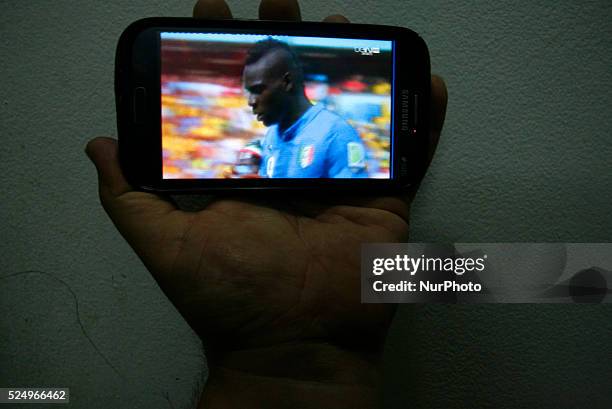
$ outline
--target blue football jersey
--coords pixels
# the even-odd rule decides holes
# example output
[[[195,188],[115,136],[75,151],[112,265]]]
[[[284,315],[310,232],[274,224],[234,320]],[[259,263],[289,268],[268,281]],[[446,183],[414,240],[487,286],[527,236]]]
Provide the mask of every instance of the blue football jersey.
[[[262,142],[262,162],[259,174],[264,177],[279,178],[363,178],[367,177],[365,148],[356,130],[338,115],[325,109],[321,103],[311,107],[290,127],[283,132],[279,132],[278,125],[274,125],[269,128]]]

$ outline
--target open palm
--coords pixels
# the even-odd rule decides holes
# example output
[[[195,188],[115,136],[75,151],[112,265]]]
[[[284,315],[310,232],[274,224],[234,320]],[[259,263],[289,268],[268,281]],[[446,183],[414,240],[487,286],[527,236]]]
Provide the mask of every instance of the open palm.
[[[106,183],[101,172],[100,194],[105,208],[121,232],[152,273],[164,291],[202,338],[225,349],[255,347],[304,339],[328,339],[339,343],[360,336],[369,338],[382,335],[390,320],[392,312],[387,306],[360,304],[360,245],[367,242],[395,242],[407,236],[407,204],[398,198],[353,199],[353,204],[337,204],[331,199],[242,200],[218,199],[199,212],[180,211],[172,202],[151,194],[132,190],[123,178],[117,164],[109,161],[99,165],[114,168],[105,174],[118,177]],[[116,145],[112,139],[99,138],[91,142],[90,149],[92,156],[116,157]]]

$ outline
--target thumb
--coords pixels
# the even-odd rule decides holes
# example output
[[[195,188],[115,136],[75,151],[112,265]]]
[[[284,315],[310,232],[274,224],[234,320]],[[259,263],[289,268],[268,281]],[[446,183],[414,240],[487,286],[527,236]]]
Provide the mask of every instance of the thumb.
[[[99,192],[101,203],[109,216],[119,231],[135,250],[141,255],[142,246],[149,242],[155,235],[156,227],[160,219],[177,209],[175,205],[168,199],[149,193],[134,190],[126,180],[119,164],[118,148],[117,141],[111,138],[99,137],[90,141],[87,145],[85,151],[96,167],[98,174]]]
[[[99,137],[89,141],[85,149],[86,154],[94,164],[98,173],[98,177],[100,194],[104,193],[104,196],[119,196],[124,193],[133,190],[124,177],[121,170],[118,159],[118,147],[115,139],[104,137]]]

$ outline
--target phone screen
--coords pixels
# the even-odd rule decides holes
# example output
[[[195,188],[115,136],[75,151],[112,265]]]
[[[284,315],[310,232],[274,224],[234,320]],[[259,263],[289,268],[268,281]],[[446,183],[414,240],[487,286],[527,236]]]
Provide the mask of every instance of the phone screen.
[[[342,38],[225,33],[160,32],[161,113],[162,135],[162,179],[317,178],[349,178],[392,179],[394,52],[394,41]]]

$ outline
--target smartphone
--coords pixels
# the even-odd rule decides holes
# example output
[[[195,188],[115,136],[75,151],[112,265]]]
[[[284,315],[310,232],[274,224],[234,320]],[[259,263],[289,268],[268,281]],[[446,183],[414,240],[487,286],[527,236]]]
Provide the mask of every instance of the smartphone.
[[[241,20],[203,20],[188,18],[147,18],[133,23],[121,34],[116,51],[115,85],[120,163],[130,185],[141,190],[170,193],[188,193],[230,190],[299,190],[379,194],[402,191],[418,181],[424,172],[429,129],[430,79],[429,55],[425,42],[414,32],[405,28],[379,25]]]

